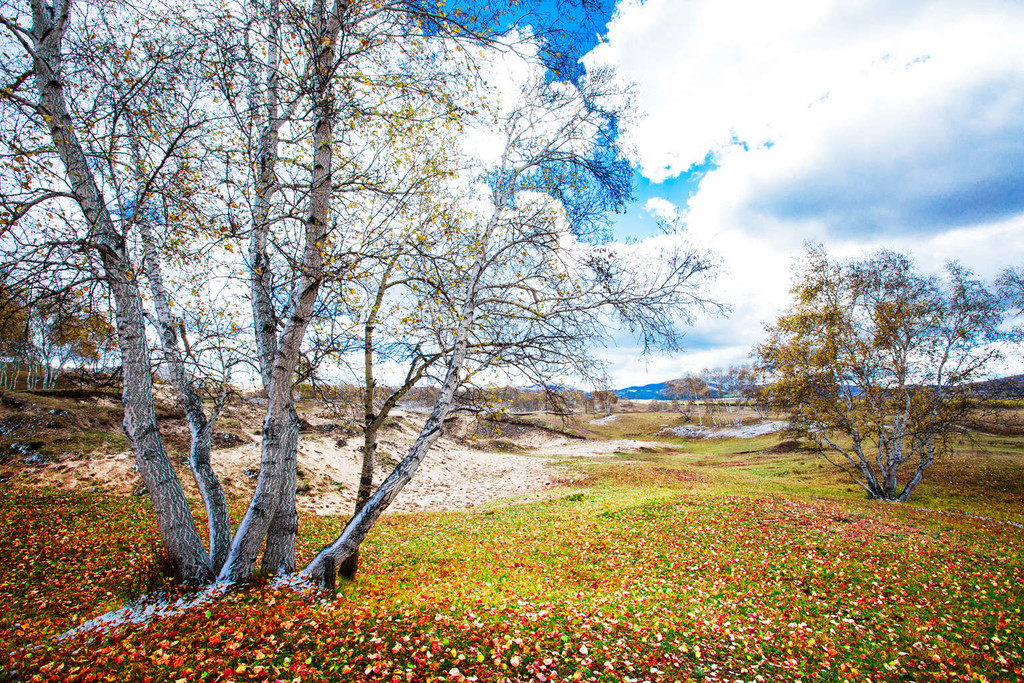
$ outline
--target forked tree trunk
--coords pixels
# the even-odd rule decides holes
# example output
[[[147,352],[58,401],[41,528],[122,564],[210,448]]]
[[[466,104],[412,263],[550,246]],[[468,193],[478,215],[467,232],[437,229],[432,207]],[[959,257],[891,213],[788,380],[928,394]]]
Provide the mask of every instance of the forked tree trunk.
[[[167,550],[181,578],[191,582],[206,582],[211,576],[207,554],[196,528],[184,492],[167,456],[158,430],[153,402],[152,380],[148,346],[145,335],[144,311],[136,273],[128,259],[123,239],[115,228],[78,138],[66,105],[61,74],[63,35],[70,10],[70,0],[56,6],[46,5],[43,0],[32,0],[34,53],[33,59],[40,111],[47,123],[52,141],[66,171],[73,195],[83,213],[102,261],[106,281],[115,304],[117,337],[122,360],[123,380],[124,428],[131,444],[139,471],[150,495],[158,525]]]
[[[269,7],[270,29],[268,55],[266,120],[258,151],[258,189],[254,212],[254,224],[250,244],[250,286],[254,326],[264,391],[270,396],[274,362],[278,351],[277,320],[271,295],[272,283],[270,260],[267,251],[270,228],[271,201],[278,190],[276,171],[280,127],[278,93],[278,73],[280,57],[277,38],[280,32],[278,13],[279,6],[276,0]],[[295,500],[296,456],[299,421],[290,399],[284,409],[290,422],[284,432],[280,445],[283,479],[278,497],[278,504],[267,530],[267,542],[261,567],[268,574],[291,573],[295,568],[295,550],[298,522]],[[288,380],[289,400],[291,383],[290,376]]]
[[[253,576],[257,556],[265,538],[268,543],[263,565],[265,570],[275,573],[293,571],[297,524],[295,478],[298,425],[291,396],[292,384],[301,346],[313,309],[322,277],[324,241],[329,229],[329,205],[332,188],[332,156],[334,109],[332,78],[341,17],[348,4],[338,2],[329,13],[324,0],[315,0],[313,18],[319,39],[315,44],[319,50],[313,60],[313,167],[310,192],[310,208],[305,230],[305,246],[298,277],[293,288],[284,329],[277,343],[267,383],[268,409],[264,425],[260,472],[255,493],[233,539],[227,560],[218,578],[227,581],[246,581]],[[267,537],[272,528],[275,535]],[[266,321],[256,321],[257,326]]]
[[[271,296],[272,280],[267,245],[270,229],[270,211],[271,201],[278,188],[275,170],[278,156],[278,131],[281,124],[278,118],[277,85],[278,52],[275,36],[279,33],[276,21],[277,4],[273,3],[271,9],[271,31],[267,91],[268,89],[267,121],[262,134],[258,152],[259,172],[253,231],[250,240],[250,286],[254,328],[264,390],[270,395],[274,362],[278,350],[277,321]],[[261,567],[265,573],[287,573],[295,570],[295,541],[297,533],[297,513],[294,496],[298,426],[298,418],[290,401],[284,409],[292,422],[285,431],[280,446],[284,460],[281,470],[286,481],[282,482],[278,505],[267,531],[267,546]],[[289,377],[289,399],[291,382]]]
[[[924,471],[931,465],[934,459],[934,446],[930,438],[920,445],[921,453],[921,459],[915,472],[902,491],[898,498],[898,502],[906,502],[922,480]]]
[[[473,306],[466,306],[463,319],[458,328],[454,352],[449,364],[441,391],[433,409],[417,439],[406,456],[353,517],[344,530],[341,536],[322,550],[303,571],[303,575],[317,581],[323,580],[325,560],[329,557],[334,559],[336,565],[340,565],[354,554],[379,517],[409,481],[433,444],[441,434],[443,423],[451,408],[468,347],[468,336],[474,317]]]
[[[373,326],[368,324],[365,331],[364,344],[365,357],[364,418],[364,441],[361,473],[355,504],[354,515],[358,515],[373,493],[374,460],[377,454],[379,433],[391,411],[397,404],[422,378],[424,374],[440,356],[439,354],[414,360],[409,369],[402,385],[392,392],[377,411],[373,401],[373,390],[375,386],[372,338]],[[353,578],[358,569],[358,547],[351,554],[337,565],[339,573],[346,578]],[[371,321],[375,319],[383,298],[383,287],[378,296]]]
[[[387,289],[386,285],[394,264],[393,260],[384,273],[374,301],[364,325],[364,378],[363,397],[364,419],[363,428],[364,432],[362,462],[353,515],[358,515],[360,511],[372,494],[374,461],[378,443],[377,437],[380,424],[374,406],[376,384],[374,370],[373,338],[377,317]],[[358,568],[358,547],[348,557],[338,564],[338,573],[347,578],[353,578]]]
[[[336,540],[324,547],[301,573],[308,578],[318,581],[323,581],[327,558],[331,558],[334,566],[340,566],[354,554],[379,517],[410,480],[433,444],[441,434],[444,421],[451,409],[467,353],[470,333],[475,319],[478,292],[486,261],[488,243],[501,218],[504,202],[499,201],[482,237],[481,244],[467,283],[464,303],[454,339],[453,350],[439,395],[431,412],[418,437],[405,457],[356,513]]]
[[[139,223],[140,233],[144,254],[144,269],[149,281],[160,334],[161,347],[175,394],[185,413],[190,432],[189,465],[206,510],[208,522],[210,568],[214,573],[218,572],[226,559],[231,537],[231,524],[225,494],[211,464],[212,434],[213,425],[206,416],[201,399],[196,393],[186,373],[175,330],[176,323],[171,314],[169,299],[164,283],[152,228],[144,217]]]
[[[285,467],[289,459],[286,452],[288,444],[295,444],[297,426],[293,421],[289,410],[290,398],[283,402],[278,391],[272,391],[269,401],[268,414],[264,423],[260,471],[255,492],[245,514],[239,524],[232,542],[227,560],[218,578],[227,581],[245,581],[251,579],[254,573],[257,557],[280,506],[281,490],[287,479]],[[279,553],[281,545],[277,543],[275,553]]]

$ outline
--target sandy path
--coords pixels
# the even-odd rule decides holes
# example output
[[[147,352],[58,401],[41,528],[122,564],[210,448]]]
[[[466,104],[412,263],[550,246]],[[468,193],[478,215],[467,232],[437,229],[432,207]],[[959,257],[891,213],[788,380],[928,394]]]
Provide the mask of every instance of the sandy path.
[[[527,453],[521,454],[503,452],[485,438],[472,447],[465,440],[473,423],[464,419],[452,423],[428,454],[413,478],[387,511],[456,510],[494,502],[505,497],[544,493],[569,479],[568,467],[558,464],[558,459],[608,456],[615,452],[636,453],[645,442],[634,440],[598,441],[571,439],[551,431],[522,425],[505,425],[502,439],[510,439]],[[299,436],[297,505],[304,511],[323,515],[348,514],[353,507],[361,462],[361,436],[345,437],[337,430],[327,433],[316,428]],[[124,495],[145,495],[130,451],[18,468],[10,474],[18,480],[62,488],[87,488],[113,490]],[[260,433],[256,427],[245,430],[255,443],[214,450],[210,456],[214,469],[231,495],[247,500],[255,486],[260,456]],[[423,415],[396,411],[390,427],[381,433],[375,472],[375,486],[383,480],[408,450],[417,435]],[[186,462],[175,462],[180,479],[191,496],[197,492]]]
[[[541,491],[551,487],[568,476],[564,469],[553,465],[549,458],[475,450],[441,439],[428,454],[413,478],[390,507],[388,512],[408,512],[424,510],[455,510],[491,502],[504,497]],[[299,507],[318,514],[341,514],[350,512],[354,502],[362,453],[348,448],[339,448],[329,440],[305,440],[300,444],[299,465],[311,487],[309,494],[299,494]],[[382,443],[384,453],[396,459],[404,454],[407,444],[389,439]],[[393,461],[379,464],[375,469],[374,484],[378,485],[392,471]]]
[[[577,440],[570,440],[566,439],[550,443],[539,447],[535,450],[536,454],[548,457],[605,457],[617,452],[622,453],[631,453],[635,452],[648,443],[643,441],[628,439],[605,441]]]
[[[557,447],[554,452],[523,455],[473,449],[443,437],[433,447],[412,479],[389,508],[387,512],[410,512],[426,510],[455,510],[489,503],[505,497],[544,492],[565,481],[570,474],[545,456],[579,454],[580,444]],[[320,515],[347,514],[353,508],[361,463],[360,439],[354,437],[341,446],[334,436],[302,435],[299,440],[297,505],[302,510]],[[76,460],[21,467],[12,475],[15,480],[63,489],[86,488],[113,490],[123,495],[142,495],[144,490],[130,451]],[[258,442],[238,447],[214,450],[211,456],[212,463],[225,488],[234,495],[245,498],[251,494],[258,474],[260,451]],[[380,444],[381,459],[375,469],[375,485],[390,473],[396,461],[404,455],[412,441],[412,430],[388,430]],[[197,494],[191,475],[184,462],[176,463],[179,477],[189,494]]]

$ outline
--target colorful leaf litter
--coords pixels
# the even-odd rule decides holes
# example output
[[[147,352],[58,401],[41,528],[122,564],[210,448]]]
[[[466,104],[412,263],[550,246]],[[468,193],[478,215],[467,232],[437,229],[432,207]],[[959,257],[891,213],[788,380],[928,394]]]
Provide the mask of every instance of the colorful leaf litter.
[[[367,545],[361,578],[342,585],[336,600],[266,584],[145,626],[127,625],[94,639],[52,637],[150,588],[156,538],[151,518],[138,501],[79,494],[56,495],[27,489],[1,493],[3,540],[0,636],[8,655],[3,677],[33,681],[276,681],[512,681],[1021,680],[1024,657],[1024,555],[1020,530],[1010,525],[862,502],[686,494],[628,496],[605,490],[583,502],[568,499],[492,511],[390,517]],[[303,554],[310,554],[341,521],[304,518]]]

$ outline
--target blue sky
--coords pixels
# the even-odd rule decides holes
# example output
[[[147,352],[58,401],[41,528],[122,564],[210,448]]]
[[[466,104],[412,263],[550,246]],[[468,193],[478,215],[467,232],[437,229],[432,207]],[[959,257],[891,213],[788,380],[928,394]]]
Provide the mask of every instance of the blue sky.
[[[624,214],[613,217],[612,231],[614,240],[642,239],[661,233],[663,223],[668,216],[659,215],[654,208],[662,201],[666,201],[678,207],[684,206],[697,191],[701,179],[707,171],[712,168],[712,164],[701,164],[693,166],[689,171],[656,184],[639,172],[635,177],[635,199]]]
[[[594,43],[584,61],[589,66],[611,66],[634,87],[640,116],[624,132],[638,170],[636,200],[614,225],[615,239],[642,239],[657,232],[657,215],[680,217],[693,243],[718,250],[724,270],[717,292],[734,307],[729,318],[700,320],[690,331],[685,352],[639,364],[627,336],[619,335],[620,348],[602,351],[616,386],[662,380],[706,366],[741,362],[787,302],[790,268],[807,240],[821,241],[836,257],[858,257],[883,246],[909,253],[925,272],[937,272],[947,260],[957,259],[986,279],[1009,265],[1024,266],[1024,48],[1024,4],[1015,0],[886,0],[793,0],[765,3],[755,0],[620,0],[601,44]],[[1019,349],[1004,369],[1022,371]]]
[[[540,0],[536,2],[520,3],[510,16],[530,24],[538,30],[548,32],[548,50],[582,57],[596,48],[602,37],[607,35],[608,26],[618,6],[615,0]],[[627,212],[614,217],[612,237],[617,240],[639,239],[660,233],[660,217],[645,207],[651,199],[665,198],[678,205],[684,205],[696,191],[701,177],[712,165],[705,159],[678,175],[653,184],[642,172],[635,175],[635,200],[628,208]],[[579,22],[584,16],[586,21]]]

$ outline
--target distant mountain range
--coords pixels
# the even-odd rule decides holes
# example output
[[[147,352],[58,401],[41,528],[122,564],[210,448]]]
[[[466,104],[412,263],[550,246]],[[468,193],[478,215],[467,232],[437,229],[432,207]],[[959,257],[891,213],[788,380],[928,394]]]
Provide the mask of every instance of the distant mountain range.
[[[975,385],[982,393],[993,397],[1016,398],[1024,398],[1024,374],[979,382]],[[643,385],[633,386],[615,390],[615,394],[621,399],[665,399],[664,391],[668,385],[668,381]],[[714,383],[709,383],[710,388],[714,389]]]
[[[982,393],[995,398],[1024,398],[1024,374],[1020,374],[976,383],[975,387]]]
[[[661,399],[665,398],[662,392],[666,389],[668,382],[660,382],[639,386],[633,386],[615,390],[615,394],[620,398],[631,399]]]
[[[615,390],[615,394],[621,399],[666,399],[665,391],[669,381],[664,382],[654,383],[645,385],[633,386]],[[718,386],[714,381],[706,383],[712,392],[711,396],[717,396]]]
[[[663,392],[668,385],[668,381],[663,382],[655,383],[639,386],[634,386],[613,390],[613,393],[617,395],[620,399],[667,399]],[[565,385],[552,384],[547,388],[555,390],[584,391],[582,392],[589,396],[592,392]],[[541,391],[544,387],[541,385],[532,385],[526,388],[530,391]],[[717,385],[713,382],[709,382],[708,384],[714,392]]]

